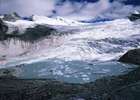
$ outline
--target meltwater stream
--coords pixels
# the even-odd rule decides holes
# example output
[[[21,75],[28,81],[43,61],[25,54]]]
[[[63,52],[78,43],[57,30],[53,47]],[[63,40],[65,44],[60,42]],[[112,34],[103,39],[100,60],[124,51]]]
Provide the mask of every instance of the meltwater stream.
[[[17,40],[10,40],[8,43],[7,41],[0,43],[0,50],[1,54],[0,67],[3,68],[8,68],[15,69],[16,76],[20,78],[46,78],[55,79],[67,82],[73,83],[77,83],[90,82],[100,78],[106,76],[118,75],[126,73],[136,67],[135,65],[125,64],[117,62],[118,58],[125,53],[128,49],[138,48],[140,44],[140,25],[136,23],[131,22],[127,19],[118,19],[116,20],[110,21],[93,24],[89,25],[85,25],[74,27],[75,31],[73,34],[69,34],[61,36],[53,36],[49,38],[44,39],[33,44],[27,43],[23,43]]]

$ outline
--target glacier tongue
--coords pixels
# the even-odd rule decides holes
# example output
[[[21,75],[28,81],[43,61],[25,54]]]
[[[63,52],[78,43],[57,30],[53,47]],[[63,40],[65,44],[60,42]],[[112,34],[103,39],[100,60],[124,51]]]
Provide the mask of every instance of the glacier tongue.
[[[5,64],[14,64],[11,62],[20,63],[28,63],[37,62],[41,60],[56,58],[66,60],[91,60],[106,61],[114,59],[117,59],[121,54],[125,52],[129,49],[131,48],[135,48],[139,47],[139,42],[140,25],[129,21],[128,19],[119,19],[111,21],[110,21],[97,24],[86,25],[82,25],[75,27],[71,27],[79,31],[74,31],[74,34],[65,35],[59,36],[51,36],[50,38],[44,39],[36,43],[32,44],[28,47],[28,51],[27,55],[23,55],[21,56],[9,54],[12,47],[11,48],[12,45],[3,46],[2,42],[0,45],[1,49],[0,50],[3,50],[3,48],[8,51],[9,49],[9,53],[6,53],[6,51],[4,51],[7,58]],[[30,26],[35,25],[31,23],[29,23],[31,24],[26,24]],[[18,49],[20,47],[14,47],[21,51],[22,48]],[[66,27],[65,25],[62,29]],[[46,19],[46,18],[47,17],[43,18]],[[21,25],[17,24],[15,25],[17,25]],[[69,28],[71,28],[70,25]],[[20,46],[18,45],[17,45],[15,46]],[[15,22],[16,23],[19,21]],[[13,55],[11,56],[8,55]]]

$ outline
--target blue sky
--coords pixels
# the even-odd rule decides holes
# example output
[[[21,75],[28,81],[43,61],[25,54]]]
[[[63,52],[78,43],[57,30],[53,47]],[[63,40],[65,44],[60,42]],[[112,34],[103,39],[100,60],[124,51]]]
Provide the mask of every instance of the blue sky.
[[[140,0],[0,0],[0,14],[7,13],[17,12],[18,13],[22,16],[30,16],[35,14],[37,15],[56,16],[60,16],[78,19],[85,19],[97,17],[97,16],[115,18],[120,18],[128,16],[131,12],[135,11],[140,9],[139,4],[140,6]]]

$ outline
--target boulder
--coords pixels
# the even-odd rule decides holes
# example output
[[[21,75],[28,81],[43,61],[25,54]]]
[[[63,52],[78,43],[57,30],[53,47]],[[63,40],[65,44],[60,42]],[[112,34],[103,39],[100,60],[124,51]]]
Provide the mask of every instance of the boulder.
[[[134,50],[130,50],[122,56],[119,60],[121,62],[129,63],[136,64],[140,65],[140,49],[132,49]]]

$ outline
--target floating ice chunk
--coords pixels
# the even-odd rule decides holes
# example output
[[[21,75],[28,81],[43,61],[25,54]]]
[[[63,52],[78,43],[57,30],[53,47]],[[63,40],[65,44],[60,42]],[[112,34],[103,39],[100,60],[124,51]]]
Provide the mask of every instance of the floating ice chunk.
[[[60,70],[55,70],[54,72],[53,70],[53,75],[63,76],[65,74]]]
[[[81,76],[84,81],[90,81],[90,79],[88,75],[84,74],[81,75]]]

